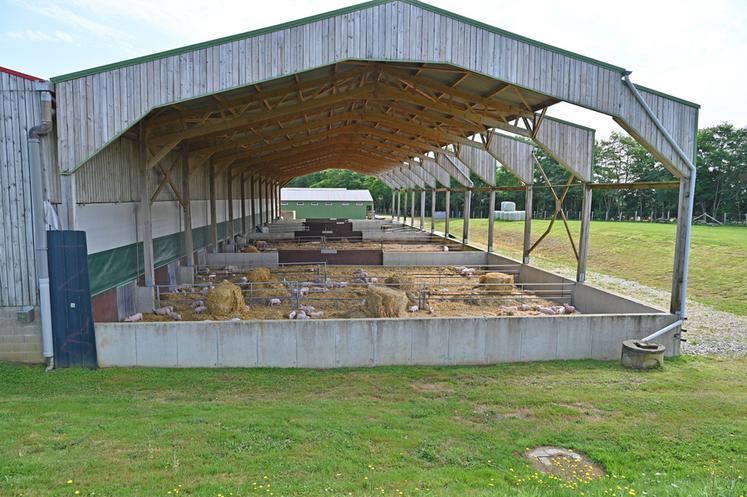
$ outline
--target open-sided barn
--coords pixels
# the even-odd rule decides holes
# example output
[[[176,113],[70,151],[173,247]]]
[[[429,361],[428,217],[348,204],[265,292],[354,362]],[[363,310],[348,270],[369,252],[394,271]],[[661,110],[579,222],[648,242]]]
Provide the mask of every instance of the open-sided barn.
[[[47,359],[73,343],[52,336],[52,323],[82,336],[93,332],[93,321],[121,320],[143,305],[153,307],[157,285],[177,284],[206,262],[206,253],[232,251],[256,224],[271,223],[280,215],[279,189],[295,177],[335,166],[377,176],[393,189],[393,202],[399,213],[409,207],[412,221],[418,197],[422,229],[426,193],[449,197],[454,179],[469,205],[472,172],[486,182],[494,200],[497,167],[504,167],[518,178],[529,195],[522,267],[530,268],[531,234],[532,149],[539,147],[569,171],[569,183],[580,184],[584,192],[582,237],[573,245],[578,261],[577,289],[584,286],[591,195],[595,188],[626,187],[593,183],[593,130],[548,116],[554,103],[567,102],[610,116],[667,167],[678,181],[680,204],[670,310],[656,319],[675,342],[684,314],[698,105],[632,83],[626,69],[519,36],[414,0],[377,0],[310,18],[65,75],[46,81],[9,71],[0,71],[0,132],[2,215],[0,226],[0,330],[15,347],[0,347],[0,359],[38,360],[41,335]],[[83,243],[52,234],[48,264],[45,229],[85,231],[86,253],[68,268],[54,257]],[[54,278],[88,271],[89,279],[79,288],[59,287],[46,294],[48,266]],[[39,309],[35,321],[21,325],[15,315],[19,307],[29,305]],[[462,242],[469,243],[469,211],[466,207]],[[92,315],[85,315],[87,297],[93,297]],[[562,195],[559,191],[557,216],[562,217]]]

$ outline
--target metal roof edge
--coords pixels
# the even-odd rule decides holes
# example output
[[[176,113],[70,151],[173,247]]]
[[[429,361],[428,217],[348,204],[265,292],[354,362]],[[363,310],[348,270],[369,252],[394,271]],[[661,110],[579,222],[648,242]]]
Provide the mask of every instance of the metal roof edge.
[[[172,49],[99,66],[53,77],[49,79],[55,84],[86,76],[146,62],[243,39],[247,39],[264,34],[291,28],[388,3],[403,2],[471,25],[498,34],[589,63],[622,73],[626,69],[520,35],[460,15],[417,0],[372,0],[367,2],[357,4],[327,12],[271,26]]]
[[[1,72],[18,77],[28,80],[38,82],[44,82],[47,81],[43,78],[35,76],[25,73],[18,71],[2,66],[0,66],[0,72]]]
[[[646,92],[665,98],[669,99],[697,109],[702,108],[699,104],[674,96],[665,93],[660,91],[645,87],[639,84],[634,83],[635,87]]]
[[[543,118],[546,119],[561,123],[569,126],[581,129],[592,132],[592,134],[596,134],[596,129],[582,125],[565,120],[547,115]]]

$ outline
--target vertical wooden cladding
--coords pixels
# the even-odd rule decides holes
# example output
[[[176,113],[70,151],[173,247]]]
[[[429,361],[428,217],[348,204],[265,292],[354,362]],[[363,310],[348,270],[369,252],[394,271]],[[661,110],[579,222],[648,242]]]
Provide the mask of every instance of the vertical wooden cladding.
[[[92,203],[137,202],[140,197],[139,179],[141,174],[139,166],[139,147],[136,140],[122,136],[113,141],[100,152],[83,164],[75,173],[77,202],[83,204]],[[190,172],[190,195],[193,200],[205,200],[209,199],[208,182],[208,168],[203,166]],[[216,176],[216,200],[226,200],[226,192],[225,175]],[[169,168],[173,162],[180,160],[180,150],[175,150],[166,156],[161,162],[164,168]],[[161,191],[156,199],[158,201],[172,201],[176,199],[168,184]],[[178,166],[171,171],[172,182],[180,189],[182,180],[182,169]],[[233,181],[233,192],[240,191],[240,180],[237,176]],[[154,169],[154,185],[164,177]]]
[[[406,166],[405,166],[409,171],[411,175],[415,176],[417,178],[422,182],[424,186],[434,188],[436,187],[436,178],[421,167],[419,163],[414,161]]]
[[[587,182],[591,181],[592,177],[594,134],[594,130],[547,117],[545,117],[538,130],[535,140],[545,151],[570,172],[583,181]]]
[[[622,115],[624,120],[637,119],[632,128],[651,144],[660,143],[660,135],[640,112],[624,113],[632,107],[621,79],[623,70],[493,29],[428,6],[395,0],[387,3],[374,3],[329,17],[312,19],[303,24],[228,40],[213,46],[203,46],[153,60],[145,59],[131,65],[59,82],[56,87],[59,104],[59,155],[62,168],[68,170],[76,167],[154,108],[183,100],[232,89],[351,59],[448,63],[530,90],[614,116]],[[664,114],[673,111],[673,116],[662,119],[683,144],[694,138],[694,128],[679,121],[680,115],[687,121],[689,111],[670,99],[647,94]],[[667,144],[662,142],[660,151],[669,158]]]
[[[406,166],[403,165],[398,167],[398,172],[407,180],[409,184],[415,187],[423,188],[426,186],[425,181]]]
[[[30,167],[27,137],[29,128],[41,123],[41,103],[39,93],[34,90],[34,81],[0,71],[0,262],[0,306],[16,306],[36,304],[36,282],[34,251]],[[44,159],[50,156],[51,137],[42,140]]]
[[[457,153],[457,157],[478,176],[489,185],[495,185],[496,181],[496,172],[497,164],[496,159],[483,149],[482,144],[476,142],[472,145],[460,144]]]
[[[639,141],[669,169],[676,176],[689,177],[689,171],[686,164],[647,115],[629,88],[625,86],[621,107],[620,118],[615,119],[621,126]],[[666,97],[647,89],[638,87],[640,93],[644,100],[691,162],[695,160],[695,145],[697,129],[698,110],[697,106]]]
[[[529,184],[533,184],[533,162],[532,153],[535,147],[529,143],[513,137],[493,132],[488,135],[488,141],[486,148],[502,165],[524,183]]]
[[[450,187],[450,176],[444,169],[440,167],[436,161],[429,158],[424,159],[419,165],[436,179],[438,183],[445,187]]]

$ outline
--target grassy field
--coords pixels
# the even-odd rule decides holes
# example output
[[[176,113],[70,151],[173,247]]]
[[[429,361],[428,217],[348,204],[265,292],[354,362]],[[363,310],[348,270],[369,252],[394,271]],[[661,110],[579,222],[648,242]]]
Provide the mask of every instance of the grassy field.
[[[569,496],[573,495],[738,497],[747,493],[747,361],[689,357],[667,362],[663,371],[639,373],[621,369],[616,363],[592,362],[517,364],[477,368],[387,368],[352,370],[61,370],[44,375],[39,367],[0,365],[0,496],[302,496]],[[603,466],[609,475],[599,481],[567,483],[536,474],[523,456],[525,449],[546,444],[568,446],[583,451]]]
[[[614,222],[595,222],[591,223],[588,270],[620,277],[665,290],[671,290],[671,277],[673,265],[675,226],[669,224]],[[747,316],[747,227],[712,227],[699,225],[693,227],[689,283],[689,297],[718,309]],[[552,267],[560,265],[575,267],[575,259],[562,223],[556,223],[551,233],[533,252],[534,264]],[[495,251],[520,259],[523,236],[523,223],[496,221]],[[470,241],[481,244],[487,243],[487,219],[473,219],[470,223]],[[550,222],[536,219],[533,223],[533,240],[537,239]],[[462,219],[451,219],[450,232],[461,239]],[[577,221],[570,221],[570,226],[577,242],[581,223]],[[443,221],[436,221],[436,231],[443,231]],[[430,220],[426,220],[426,227],[430,227]]]

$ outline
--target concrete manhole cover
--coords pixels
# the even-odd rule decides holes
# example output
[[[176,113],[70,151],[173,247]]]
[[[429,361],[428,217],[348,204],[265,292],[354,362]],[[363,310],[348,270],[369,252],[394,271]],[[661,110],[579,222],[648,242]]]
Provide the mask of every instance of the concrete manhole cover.
[[[600,466],[592,461],[585,455],[569,449],[558,447],[543,446],[532,449],[526,454],[535,469],[543,473],[554,475],[569,481],[587,482],[604,476],[604,471]]]

